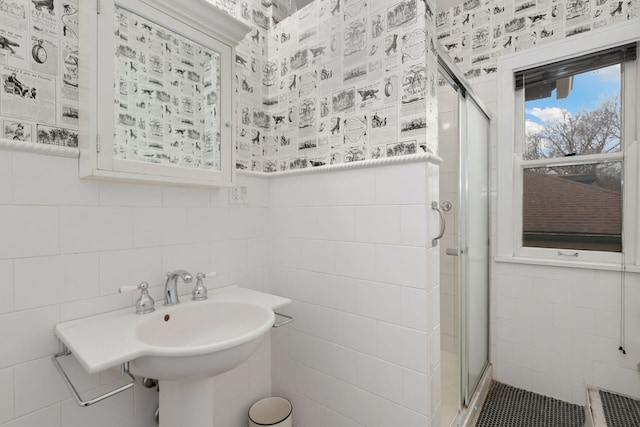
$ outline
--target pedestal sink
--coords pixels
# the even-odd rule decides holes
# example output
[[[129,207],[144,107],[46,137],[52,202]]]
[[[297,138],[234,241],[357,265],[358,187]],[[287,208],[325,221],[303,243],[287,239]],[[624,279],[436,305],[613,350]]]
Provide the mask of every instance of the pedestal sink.
[[[130,361],[130,372],[138,376],[158,379],[160,388],[160,426],[213,426],[214,418],[213,406],[214,392],[212,377],[232,369],[244,361],[255,351],[274,322],[274,312],[253,303],[233,301],[207,301],[178,305],[152,313],[135,328],[135,335],[146,347],[145,355]]]
[[[135,336],[144,346],[144,355],[132,360],[130,364],[130,370],[134,375],[162,380],[187,380],[208,378],[225,372],[235,367],[248,358],[260,344],[265,334],[274,323],[274,311],[252,303],[237,301],[219,301],[211,300],[202,302],[189,302],[158,310],[145,316],[134,329]]]
[[[213,377],[234,368],[247,359],[258,347],[274,322],[275,316],[273,310],[289,303],[288,299],[233,286],[213,291],[208,301],[186,301],[178,305],[167,307],[159,306],[153,314],[135,315],[132,309],[126,309],[63,323],[56,325],[56,334],[89,373],[95,373],[129,361],[130,372],[134,375],[158,379],[160,386],[160,427],[188,426],[193,427],[210,427],[214,426],[213,401]]]

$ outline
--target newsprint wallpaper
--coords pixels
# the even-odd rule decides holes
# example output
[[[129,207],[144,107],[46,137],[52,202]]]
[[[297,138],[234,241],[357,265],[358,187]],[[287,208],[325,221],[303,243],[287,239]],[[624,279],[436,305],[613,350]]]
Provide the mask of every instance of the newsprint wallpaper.
[[[0,91],[0,112],[1,132],[0,137],[14,141],[26,141],[74,147],[78,144],[78,0],[0,0],[0,77],[3,87]]]
[[[434,0],[318,0],[290,15],[289,0],[207,0],[252,27],[251,33],[236,50],[236,89],[238,98],[236,156],[238,169],[269,172],[431,151],[436,152],[437,139],[435,23]],[[0,115],[2,138],[74,147],[78,145],[78,0],[0,0]]]
[[[273,26],[266,34],[266,57],[256,57],[264,49],[263,28],[238,49],[236,58],[238,86],[237,168],[265,172],[281,171],[431,151],[436,152],[437,140],[435,24],[434,5],[431,0],[317,0]]]
[[[2,83],[0,94],[0,112],[1,132],[0,137],[14,141],[24,141],[78,147],[78,14],[79,0],[0,0],[0,76]],[[271,6],[263,6],[256,0],[216,0],[215,4],[228,13],[259,29],[253,33],[261,33],[261,27],[268,28],[271,20]],[[261,63],[262,55],[266,54],[266,42],[261,44],[265,48],[256,50],[256,60]]]
[[[640,0],[467,0],[451,8],[438,13],[436,20],[438,39],[468,79],[494,73],[497,69],[497,58],[501,55],[564,38],[573,36],[602,27],[634,19],[640,18]]]

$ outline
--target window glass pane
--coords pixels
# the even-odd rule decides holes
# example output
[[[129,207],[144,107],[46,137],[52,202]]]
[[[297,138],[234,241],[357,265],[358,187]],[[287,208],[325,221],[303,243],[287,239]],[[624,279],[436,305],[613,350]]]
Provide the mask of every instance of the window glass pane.
[[[622,161],[543,168],[525,168],[523,176],[523,247],[536,247],[621,252],[622,248],[621,236],[622,222]]]
[[[525,145],[523,149],[523,159],[528,160],[603,153],[620,151],[621,119],[620,94],[621,80],[620,64],[555,80],[547,81],[533,85],[527,85],[525,80]]]

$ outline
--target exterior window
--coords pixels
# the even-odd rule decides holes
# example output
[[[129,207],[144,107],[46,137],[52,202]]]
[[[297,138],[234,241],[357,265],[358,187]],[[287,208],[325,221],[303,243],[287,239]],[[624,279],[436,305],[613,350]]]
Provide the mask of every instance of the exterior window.
[[[522,247],[618,252],[622,251],[623,196],[622,192],[624,153],[622,142],[621,64],[614,65],[528,84],[526,74],[523,79],[524,115],[524,139],[522,149]]]
[[[577,268],[617,270],[625,266],[640,271],[640,159],[639,133],[640,67],[639,61],[640,25],[629,23],[535,47],[501,57],[498,73],[496,204],[496,261],[551,265],[570,265]]]

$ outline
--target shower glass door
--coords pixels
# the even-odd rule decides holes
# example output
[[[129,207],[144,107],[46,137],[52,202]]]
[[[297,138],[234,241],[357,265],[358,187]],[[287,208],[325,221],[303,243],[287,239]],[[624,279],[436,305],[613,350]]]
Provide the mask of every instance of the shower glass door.
[[[489,329],[489,193],[489,172],[488,168],[489,136],[489,118],[470,96],[460,96],[461,129],[460,158],[460,193],[459,246],[460,250],[459,255],[461,334],[461,394],[464,400],[464,405],[468,405],[488,363]]]

